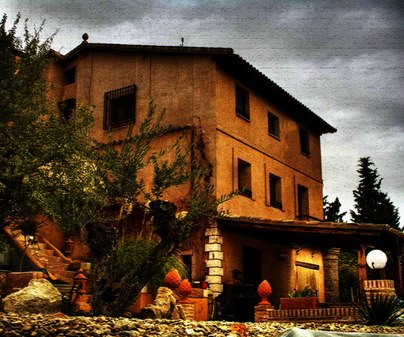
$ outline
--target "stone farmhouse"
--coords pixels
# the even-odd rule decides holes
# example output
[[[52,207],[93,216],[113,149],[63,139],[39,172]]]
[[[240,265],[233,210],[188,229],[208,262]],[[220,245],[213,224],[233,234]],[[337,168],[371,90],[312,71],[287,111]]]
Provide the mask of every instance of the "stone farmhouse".
[[[93,136],[99,140],[106,140],[110,131],[116,140],[124,135],[128,125],[134,124],[135,130],[145,116],[152,98],[160,109],[167,108],[166,122],[176,126],[200,127],[204,137],[206,158],[214,165],[212,179],[217,197],[243,187],[243,193],[224,203],[221,207],[229,211],[230,216],[211,220],[209,227],[195,234],[182,245],[182,256],[190,271],[190,278],[195,281],[205,276],[211,291],[216,295],[222,294],[224,305],[237,303],[249,316],[256,304],[256,286],[266,278],[272,287],[271,303],[275,305],[291,290],[308,286],[317,291],[319,303],[339,303],[338,280],[338,254],[340,248],[353,248],[359,252],[362,279],[366,278],[363,255],[369,246],[389,251],[395,260],[396,270],[396,291],[402,293],[401,267],[401,243],[404,236],[386,225],[334,223],[323,222],[323,188],[320,137],[324,134],[333,133],[337,130],[230,49],[175,46],[152,46],[91,43],[83,35],[83,42],[64,56],[56,53],[57,61],[50,70],[49,79],[55,86],[55,100],[69,109],[79,105],[93,105],[95,121]],[[51,233],[48,239],[63,251],[63,237]],[[250,319],[242,314],[227,310],[238,319]],[[82,251],[76,247],[72,259],[79,257]]]

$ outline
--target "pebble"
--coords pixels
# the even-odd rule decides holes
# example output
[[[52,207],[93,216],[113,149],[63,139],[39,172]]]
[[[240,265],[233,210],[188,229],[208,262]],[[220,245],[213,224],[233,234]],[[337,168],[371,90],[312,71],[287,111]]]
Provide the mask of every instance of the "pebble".
[[[397,326],[366,326],[358,324],[349,324],[329,323],[325,324],[315,323],[283,323],[279,322],[234,324],[234,322],[214,321],[201,322],[189,321],[161,320],[117,318],[102,316],[94,317],[66,316],[47,314],[24,314],[0,313],[0,336],[13,336],[17,337],[30,336],[46,336],[69,337],[92,336],[96,337],[103,336],[113,337],[117,336],[140,337],[160,337],[164,336],[169,337],[199,336],[214,337],[240,337],[240,332],[232,330],[235,326],[245,325],[247,337],[278,337],[284,332],[295,327],[303,329],[342,332],[362,332],[380,334],[384,333],[399,334],[404,334],[404,322]]]

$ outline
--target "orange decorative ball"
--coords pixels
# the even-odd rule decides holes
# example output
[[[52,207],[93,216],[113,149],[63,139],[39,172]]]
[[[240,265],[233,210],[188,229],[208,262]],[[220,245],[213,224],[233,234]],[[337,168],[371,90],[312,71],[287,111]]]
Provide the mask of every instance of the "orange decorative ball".
[[[270,295],[272,293],[272,289],[270,285],[267,280],[265,280],[261,282],[261,283],[258,287],[258,293],[261,298],[261,303],[260,301],[259,305],[270,305],[270,304],[267,300],[267,299]]]
[[[188,298],[188,296],[192,294],[192,287],[190,283],[187,279],[184,279],[180,284],[178,290],[179,293],[182,297],[182,301],[181,299],[180,303],[190,303],[190,301]]]
[[[177,270],[178,269],[172,269],[171,271],[167,273],[164,279],[164,285],[172,290],[178,288],[181,282],[181,278]]]

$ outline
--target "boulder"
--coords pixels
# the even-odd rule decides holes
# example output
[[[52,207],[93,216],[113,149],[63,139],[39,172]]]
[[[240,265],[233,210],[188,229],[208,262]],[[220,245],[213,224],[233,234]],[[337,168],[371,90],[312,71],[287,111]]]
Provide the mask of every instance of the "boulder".
[[[185,319],[185,314],[182,307],[176,304],[176,299],[172,290],[166,287],[159,287],[157,291],[156,297],[152,304],[145,307],[141,312],[141,316],[144,318],[152,318],[159,319],[163,318],[174,319]]]
[[[2,302],[2,307],[5,312],[24,313],[53,313],[61,311],[62,302],[60,293],[47,279],[32,279],[26,287],[17,292],[11,294],[5,297]]]

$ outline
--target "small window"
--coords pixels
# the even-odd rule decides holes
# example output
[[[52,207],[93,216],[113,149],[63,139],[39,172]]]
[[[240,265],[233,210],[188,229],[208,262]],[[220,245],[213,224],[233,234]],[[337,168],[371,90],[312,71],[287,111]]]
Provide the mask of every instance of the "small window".
[[[297,186],[298,212],[298,218],[299,220],[303,220],[310,219],[309,214],[309,192],[307,187],[300,185]]]
[[[243,190],[242,194],[247,197],[252,198],[252,192],[251,171],[251,164],[247,162],[240,159],[238,159],[238,189]]]
[[[300,142],[301,152],[306,155],[310,155],[309,136],[309,132],[303,129],[300,129]]]
[[[69,99],[58,103],[58,107],[62,117],[66,120],[70,120],[69,119],[73,111],[75,110],[76,106],[76,99]]]
[[[268,130],[269,134],[278,138],[279,138],[280,134],[279,125],[279,118],[271,113],[269,111],[268,113]]]
[[[281,178],[275,175],[271,174],[269,175],[270,189],[269,187],[270,193],[270,205],[275,208],[282,209],[282,204],[281,183]]]
[[[105,93],[104,98],[104,130],[105,130],[131,124],[135,122],[135,105],[136,85],[131,85],[126,87]]]
[[[249,107],[249,96],[248,91],[247,91],[239,86],[236,85],[236,114],[248,120],[250,120]]]
[[[64,79],[65,85],[69,85],[70,84],[75,83],[76,79],[76,67],[73,67],[69,69],[64,73]]]
[[[186,268],[187,274],[188,279],[191,280],[192,278],[192,255],[190,254],[183,254],[185,255],[181,255],[181,257],[182,261]]]

